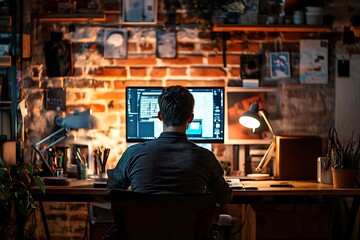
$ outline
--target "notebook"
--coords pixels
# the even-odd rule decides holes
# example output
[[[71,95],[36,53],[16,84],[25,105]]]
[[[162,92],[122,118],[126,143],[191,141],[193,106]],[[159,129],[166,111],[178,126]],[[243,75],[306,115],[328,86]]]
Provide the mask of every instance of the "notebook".
[[[233,188],[243,188],[243,184],[241,182],[239,178],[227,178],[226,180],[230,187]]]

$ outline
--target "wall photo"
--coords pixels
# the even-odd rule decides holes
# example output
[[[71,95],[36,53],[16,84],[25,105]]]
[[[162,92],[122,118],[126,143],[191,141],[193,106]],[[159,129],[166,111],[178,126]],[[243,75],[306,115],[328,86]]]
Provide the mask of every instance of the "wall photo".
[[[104,58],[113,59],[123,59],[127,58],[127,30],[125,29],[110,28],[105,30],[104,51]]]
[[[290,77],[291,75],[290,60],[289,53],[287,52],[273,52],[269,54],[270,62],[270,72],[271,78],[283,78]]]
[[[307,84],[326,84],[328,81],[328,40],[314,39],[305,39],[300,41],[300,82]]]
[[[172,29],[168,30],[158,29],[156,33],[156,38],[157,42],[156,49],[156,53],[158,58],[176,58],[177,54],[177,44],[176,31]]]
[[[137,24],[156,23],[157,17],[157,1],[155,0],[123,0],[122,9],[122,22],[131,23]]]

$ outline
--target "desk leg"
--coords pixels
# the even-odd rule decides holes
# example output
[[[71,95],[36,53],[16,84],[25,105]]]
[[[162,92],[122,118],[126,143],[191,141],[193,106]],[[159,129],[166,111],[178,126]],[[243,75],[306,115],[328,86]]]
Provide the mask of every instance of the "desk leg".
[[[354,197],[351,207],[350,213],[347,224],[345,232],[345,240],[350,240],[353,232],[353,230],[358,212],[359,212],[360,201],[360,197],[359,196],[355,196],[357,197]]]
[[[47,240],[51,240],[51,238],[47,222],[45,213],[43,203],[42,201],[39,201],[40,208],[42,220],[46,236],[46,238]]]

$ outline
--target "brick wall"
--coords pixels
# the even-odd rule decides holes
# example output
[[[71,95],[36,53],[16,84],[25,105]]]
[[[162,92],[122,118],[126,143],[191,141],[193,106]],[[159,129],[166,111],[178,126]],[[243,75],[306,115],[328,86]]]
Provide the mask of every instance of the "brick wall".
[[[32,161],[31,145],[51,133],[54,129],[53,119],[56,114],[63,114],[63,112],[46,110],[43,105],[44,97],[43,88],[66,87],[66,112],[69,113],[76,109],[83,110],[91,108],[94,115],[102,125],[99,129],[70,133],[74,135],[91,137],[93,146],[106,146],[111,148],[108,167],[112,169],[127,146],[125,139],[125,87],[138,85],[145,86],[166,86],[177,84],[188,86],[227,86],[228,82],[240,78],[240,54],[245,53],[268,53],[275,50],[274,41],[281,37],[283,50],[291,52],[292,56],[297,56],[299,49],[298,40],[304,38],[330,38],[331,50],[339,39],[339,34],[325,35],[317,33],[257,33],[235,32],[230,34],[226,41],[227,50],[226,55],[227,66],[224,68],[223,62],[221,34],[213,35],[198,28],[196,24],[190,25],[178,25],[177,35],[178,51],[176,59],[161,59],[156,57],[156,28],[152,26],[121,26],[117,24],[119,12],[112,11],[106,14],[106,22],[95,22],[75,23],[63,21],[59,22],[40,22],[35,19],[32,31],[32,58],[25,66],[23,88],[29,114],[24,118],[24,151],[25,161]],[[287,127],[283,131],[287,133],[317,134],[326,137],[328,127],[334,124],[334,52],[330,50],[330,74],[329,83],[325,85],[299,85],[297,72],[293,74],[292,78],[278,83],[278,88],[281,98],[281,104],[285,109],[286,122],[276,123]],[[45,203],[49,225],[54,234],[53,239],[81,239],[85,228],[86,204]],[[55,29],[64,32],[64,38],[73,42],[74,56],[74,76],[53,78],[46,77],[46,71],[43,48],[44,42],[50,38],[50,32]],[[103,58],[104,44],[104,30],[115,27],[126,28],[128,35],[127,59],[107,59]],[[232,158],[232,147],[216,143],[214,150],[221,157]],[[193,16],[183,11],[177,14],[178,23],[189,23]],[[167,16],[163,1],[159,1],[159,21],[166,21]],[[334,25],[341,26],[342,17],[337,16]],[[39,240],[43,237],[41,226],[38,226]],[[37,1],[33,1],[33,9],[38,9]],[[269,66],[265,66],[263,71],[266,77]],[[75,26],[75,32],[68,31]],[[298,100],[295,104],[294,99]]]

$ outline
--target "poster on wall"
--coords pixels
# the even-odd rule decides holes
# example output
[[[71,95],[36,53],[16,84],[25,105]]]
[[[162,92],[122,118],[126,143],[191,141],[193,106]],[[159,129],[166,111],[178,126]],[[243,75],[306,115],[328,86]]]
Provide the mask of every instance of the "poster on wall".
[[[300,40],[300,61],[299,78],[301,83],[306,84],[326,84],[328,81],[328,40],[308,39],[310,40]]]
[[[123,0],[122,11],[122,22],[131,23],[137,24],[156,23],[157,17],[157,1],[155,0]]]
[[[291,75],[290,64],[290,60],[289,53],[287,52],[273,52],[269,54],[270,60],[270,74],[273,79],[290,77]]]
[[[163,29],[158,29],[156,33],[157,44],[156,47],[156,53],[158,58],[168,58],[168,59],[172,58],[176,58],[177,54],[177,46],[176,31],[171,29],[167,30]]]
[[[104,55],[104,58],[113,59],[123,59],[127,57],[127,29],[109,28],[105,30]]]

